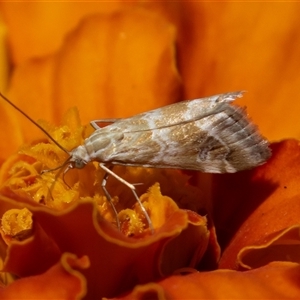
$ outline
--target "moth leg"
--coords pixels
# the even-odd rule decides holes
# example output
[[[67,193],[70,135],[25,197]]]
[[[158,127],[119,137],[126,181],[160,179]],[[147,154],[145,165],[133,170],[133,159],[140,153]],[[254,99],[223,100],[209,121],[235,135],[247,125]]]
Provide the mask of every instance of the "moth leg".
[[[135,190],[135,186],[126,181],[122,178],[113,172],[110,168],[106,167],[104,163],[99,163],[100,167],[105,171],[107,176],[104,176],[105,179],[107,179],[108,174],[112,175],[114,177],[125,185],[130,188],[136,200],[140,206],[141,209],[146,219],[152,234],[154,233],[152,222],[145,208],[141,202]],[[102,186],[103,188],[103,183]]]
[[[118,229],[119,231],[121,230],[120,226],[120,222],[118,216],[117,210],[116,210],[115,206],[112,201],[112,198],[108,192],[106,188],[106,185],[109,174],[107,171],[104,176],[102,181],[102,185],[101,185],[106,197],[110,204],[114,212],[115,217],[117,224]]]
[[[113,123],[121,119],[119,118],[120,119],[116,118],[114,119],[106,119],[94,120],[90,122],[90,125],[95,129],[97,129],[102,128],[96,123]]]
[[[62,178],[65,185],[70,189],[72,188],[66,183],[64,176],[66,172],[65,172],[61,166],[56,168],[44,170],[41,171],[39,177],[40,175],[41,179],[43,174],[51,172],[56,170],[59,169],[59,170],[56,174],[54,178],[54,180],[48,188],[48,192],[46,197],[46,201],[48,201],[48,195],[50,195],[51,200],[54,201],[54,199],[52,193],[54,189],[56,183],[58,179],[62,172],[63,172],[63,176]]]

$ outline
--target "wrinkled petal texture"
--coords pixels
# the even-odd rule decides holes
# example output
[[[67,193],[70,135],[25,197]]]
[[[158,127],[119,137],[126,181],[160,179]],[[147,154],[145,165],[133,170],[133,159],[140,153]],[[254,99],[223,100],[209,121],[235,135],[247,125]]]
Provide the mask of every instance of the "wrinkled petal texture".
[[[295,263],[281,263],[275,262],[261,268],[255,270],[244,272],[240,272],[229,270],[221,270],[210,272],[196,273],[184,276],[173,276],[157,283],[152,283],[142,286],[137,286],[129,295],[115,299],[155,299],[159,300],[170,299],[260,299],[298,299],[300,290],[299,286],[300,272],[300,266]]]
[[[214,218],[218,236],[222,237],[220,241],[222,247],[227,247],[220,262],[221,268],[237,268],[241,266],[248,268],[257,267],[275,260],[300,262],[299,249],[299,229],[300,201],[299,185],[300,171],[298,167],[300,160],[300,143],[295,140],[288,140],[272,145],[273,155],[268,163],[254,170],[232,175],[215,176],[214,194],[215,204]]]
[[[87,291],[83,290],[89,299],[101,296],[114,296],[133,287],[138,283],[149,282],[171,273],[180,267],[193,266],[198,263],[206,247],[208,235],[204,221],[197,215],[197,223],[193,217],[188,227],[189,217],[186,212],[178,210],[171,215],[163,226],[153,236],[141,240],[129,239],[124,236],[103,219],[98,221],[97,210],[92,202],[81,203],[62,213],[57,213],[38,207],[30,207],[36,221],[37,225],[41,227],[31,239],[21,243],[12,243],[8,251],[8,256],[6,260],[4,270],[16,274],[21,277],[38,274],[47,270],[51,264],[51,258],[58,258],[60,253],[71,252],[79,256],[86,255],[90,262],[90,267],[81,271],[87,282]],[[203,248],[196,251],[193,246],[178,249],[173,253],[177,245],[188,239],[195,239],[199,249],[201,242]],[[38,254],[33,249],[44,249]],[[184,236],[180,237],[180,232],[185,229]],[[46,234],[48,239],[40,237]],[[167,254],[171,252],[172,256]]]
[[[129,290],[139,283],[146,283],[169,275],[178,269],[197,266],[207,249],[209,241],[209,232],[206,219],[191,211],[179,209],[176,203],[171,198],[161,195],[159,185],[155,181],[161,179],[166,191],[171,190],[175,197],[184,203],[188,196],[195,204],[199,195],[196,188],[191,188],[190,192],[185,191],[188,185],[188,177],[177,171],[151,170],[143,168],[131,168],[127,170],[123,167],[116,168],[116,172],[131,183],[138,179],[147,178],[144,183],[152,184],[151,188],[141,196],[141,201],[149,213],[155,233],[151,236],[140,207],[136,204],[130,190],[119,182],[110,183],[106,188],[113,193],[113,199],[120,198],[115,204],[120,216],[121,232],[113,226],[115,216],[111,212],[111,208],[100,194],[103,173],[96,164],[91,164],[69,176],[65,176],[70,186],[50,172],[40,175],[41,170],[61,165],[65,158],[65,153],[55,145],[44,142],[22,147],[21,154],[13,156],[5,162],[0,173],[1,197],[0,214],[12,212],[2,220],[2,235],[7,247],[3,271],[11,273],[21,278],[20,283],[23,295],[30,295],[31,288],[25,289],[22,279],[32,275],[33,284],[44,278],[42,274],[57,264],[64,253],[71,253],[79,257],[86,256],[89,261],[89,267],[81,270],[82,278],[86,283],[81,289],[74,287],[89,299],[105,296],[112,297]],[[81,144],[86,128],[80,124],[77,110],[71,109],[66,115],[61,127],[54,127],[44,122],[40,122],[55,139],[69,150]],[[33,232],[31,236],[20,241],[13,238],[21,231],[22,237],[31,230],[30,213],[32,212]],[[173,181],[177,183],[175,188],[166,184]],[[11,291],[9,287],[7,294],[2,293],[9,298]],[[18,211],[20,216],[20,224],[17,219]],[[19,211],[25,206],[28,210]],[[180,247],[184,242],[186,247]],[[5,229],[3,224],[5,219]]]
[[[89,267],[89,262],[86,256],[79,259],[74,254],[65,253],[61,258],[59,262],[49,269],[44,274],[18,280],[13,283],[6,289],[0,289],[0,296],[2,300],[11,299],[11,300],[18,299],[80,299],[84,294],[86,282],[83,276],[76,269],[82,270]]]

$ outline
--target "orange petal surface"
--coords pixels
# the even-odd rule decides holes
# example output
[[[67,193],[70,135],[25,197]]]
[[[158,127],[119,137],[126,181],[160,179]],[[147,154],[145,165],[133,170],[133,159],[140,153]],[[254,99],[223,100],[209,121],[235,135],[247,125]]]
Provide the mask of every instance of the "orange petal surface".
[[[0,288],[0,298],[4,300],[12,299],[81,299],[85,294],[86,281],[80,273],[81,270],[89,267],[89,262],[87,257],[77,258],[74,254],[65,253],[59,262],[52,267],[46,272],[41,275],[38,275],[21,279],[4,288]]]
[[[271,246],[277,240],[280,245],[280,240],[284,239],[284,231],[293,226],[299,224],[300,204],[299,184],[300,172],[298,166],[300,162],[300,145],[298,141],[294,140],[288,140],[272,145],[273,154],[270,160],[264,165],[251,171],[248,171],[238,174],[219,176],[215,176],[215,202],[214,206],[215,214],[214,218],[217,229],[218,235],[224,239],[220,241],[222,246],[226,248],[220,263],[221,267],[228,268],[237,268],[236,262],[238,253],[246,246],[249,252],[249,247],[253,246],[254,252],[256,246],[267,245]],[[289,245],[282,242],[282,251],[286,248],[286,260],[290,260],[288,253],[289,251]],[[298,243],[299,238],[295,238],[293,242]],[[283,259],[283,251],[279,259]]]
[[[299,274],[300,268],[299,264],[293,263],[283,263],[275,262],[261,268],[245,272],[240,272],[229,270],[221,270],[210,272],[196,273],[184,276],[173,276],[156,283],[150,283],[146,285],[138,286],[129,295],[113,299],[157,299],[161,300],[166,299],[256,299],[298,299],[300,294],[299,281]]]
[[[65,35],[77,26],[81,19],[91,14],[100,13],[107,13],[119,10],[124,4],[116,2],[103,3],[93,2],[80,3],[76,2],[1,2],[0,9],[4,20],[8,27],[9,33],[9,43],[12,50],[12,57],[14,64],[18,64],[34,57],[40,57],[54,52],[62,45]]]
[[[120,117],[126,117],[179,100],[181,84],[180,77],[176,68],[175,45],[175,27],[162,18],[159,14],[142,9],[125,9],[113,14],[90,16],[68,35],[60,49],[55,54],[36,60],[25,63],[16,68],[12,77],[9,93],[9,97],[20,107],[26,110],[24,103],[27,103],[28,113],[35,118],[58,121],[70,107],[75,106],[79,108],[84,124],[96,119]],[[20,127],[24,136],[28,141],[41,134],[22,117],[18,114],[19,122],[14,125]],[[26,129],[31,126],[30,130]]]
[[[161,264],[168,265],[168,273],[184,265],[177,262],[176,255],[171,257],[164,255],[165,251],[171,251],[172,240],[186,228],[188,224],[187,214],[183,211],[179,210],[173,213],[157,233],[147,239],[137,240],[127,238],[102,219],[97,216],[97,210],[92,202],[83,202],[62,213],[52,212],[45,208],[29,207],[37,223],[58,248],[61,253],[70,252],[79,255],[86,255],[90,261],[90,267],[82,272],[87,281],[87,293],[90,298],[102,296],[112,296],[132,288],[135,284],[149,281],[160,278],[162,270]],[[5,270],[19,275],[26,274],[34,270],[31,266],[39,265],[42,261],[28,248],[30,241],[12,244],[5,266]],[[197,221],[200,232],[196,234],[198,243],[204,243],[204,249],[200,251],[195,248],[194,261],[190,261],[192,248],[182,248],[178,253],[178,258],[188,266],[192,266],[198,263],[207,243],[207,232],[201,229],[205,223]],[[52,244],[37,240],[35,249],[47,249]],[[195,238],[195,226],[189,226],[185,235],[186,237]],[[22,255],[23,266],[27,265],[26,273],[20,269],[20,265],[13,263],[21,259],[20,255]],[[173,243],[174,248],[179,241]],[[44,250],[42,254],[46,255]]]
[[[300,129],[298,123],[300,112],[299,101],[294,101],[297,99],[300,82],[299,70],[300,66],[299,54],[300,48],[300,20],[298,16],[300,12],[300,7],[297,2],[238,2],[194,2],[179,4],[179,10],[171,10],[166,4],[165,14],[176,23],[178,30],[178,62],[184,85],[184,98],[188,99],[236,90],[245,90],[249,92],[241,99],[236,102],[247,106],[249,114],[265,136],[274,141],[284,138],[300,138]]]

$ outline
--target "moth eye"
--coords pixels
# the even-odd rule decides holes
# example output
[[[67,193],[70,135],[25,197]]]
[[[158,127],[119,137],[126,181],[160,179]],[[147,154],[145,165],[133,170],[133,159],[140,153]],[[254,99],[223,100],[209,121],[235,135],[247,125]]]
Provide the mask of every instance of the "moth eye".
[[[84,160],[80,159],[76,159],[75,162],[75,168],[79,169],[83,168],[86,164]]]

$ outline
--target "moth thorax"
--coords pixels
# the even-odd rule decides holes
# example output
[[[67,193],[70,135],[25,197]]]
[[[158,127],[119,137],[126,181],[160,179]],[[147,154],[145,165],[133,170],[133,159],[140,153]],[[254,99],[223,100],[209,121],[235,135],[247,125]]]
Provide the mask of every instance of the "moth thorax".
[[[90,158],[90,160],[103,161],[101,162],[108,161],[110,156],[113,155],[114,150],[116,146],[116,145],[120,145],[125,135],[121,132],[111,131],[113,132],[104,132],[100,129],[98,129],[88,138],[85,141],[84,145],[88,154]]]

